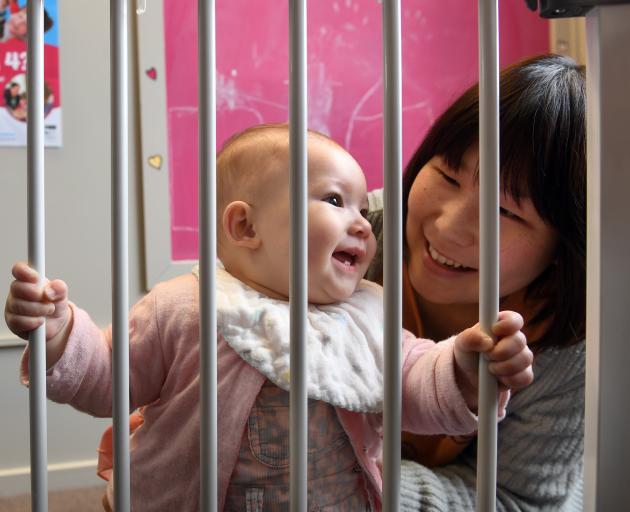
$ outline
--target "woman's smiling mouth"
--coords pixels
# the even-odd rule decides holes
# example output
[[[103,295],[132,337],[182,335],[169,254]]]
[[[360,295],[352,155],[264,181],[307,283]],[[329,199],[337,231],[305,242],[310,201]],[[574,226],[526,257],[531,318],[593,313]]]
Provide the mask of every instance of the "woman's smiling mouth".
[[[427,251],[429,256],[432,261],[447,269],[462,272],[473,271],[477,269],[466,266],[445,256],[439,252],[427,241]]]

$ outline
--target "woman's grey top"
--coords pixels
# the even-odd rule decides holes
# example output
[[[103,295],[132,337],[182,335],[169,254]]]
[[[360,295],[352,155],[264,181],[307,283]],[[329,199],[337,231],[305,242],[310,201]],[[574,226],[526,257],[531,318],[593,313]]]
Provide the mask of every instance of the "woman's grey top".
[[[498,427],[497,493],[497,511],[542,511],[565,512],[582,511],[585,350],[585,343],[581,343],[564,349],[549,349],[537,355],[533,365],[535,380],[530,386],[513,394],[507,408],[507,415]],[[429,469],[415,462],[403,461],[401,471],[401,510],[431,512],[469,512],[475,510],[476,462],[476,442],[473,442],[453,463],[439,468]],[[369,212],[369,218],[378,242],[378,251],[366,277],[373,278],[382,272],[382,209]]]

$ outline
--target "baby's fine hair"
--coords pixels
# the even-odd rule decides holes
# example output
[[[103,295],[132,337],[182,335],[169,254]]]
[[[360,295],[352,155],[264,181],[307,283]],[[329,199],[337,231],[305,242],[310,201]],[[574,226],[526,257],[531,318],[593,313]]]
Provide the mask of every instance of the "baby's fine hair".
[[[255,125],[233,135],[225,141],[217,155],[217,179],[219,195],[223,196],[218,201],[219,207],[224,206],[234,198],[230,198],[231,192],[250,182],[256,182],[259,173],[276,162],[287,163],[290,133],[288,124],[284,123]],[[323,133],[309,129],[307,133],[309,138],[313,137],[327,142],[337,147],[341,147],[338,143]]]
[[[284,151],[288,148],[290,132],[288,123],[270,123],[264,124],[254,125],[234,134],[225,141],[217,155],[217,171],[222,168],[232,165],[231,159],[238,156],[240,151],[247,149],[247,143],[256,142],[262,143],[266,142],[269,144],[265,149],[273,152],[280,151]],[[315,130],[308,129],[307,133],[309,137],[314,136],[340,147],[335,141],[328,136]]]
[[[526,299],[540,302],[542,306],[530,323],[548,321],[544,336],[531,347],[538,351],[554,346],[566,346],[583,340],[585,333],[586,244],[586,138],[585,115],[586,106],[584,69],[569,58],[556,55],[542,55],[519,62],[502,71],[500,77],[500,171],[503,190],[515,199],[529,198],[542,219],[556,230],[559,241],[554,261],[526,290]],[[423,166],[435,156],[441,156],[452,169],[459,170],[465,151],[478,145],[479,102],[477,84],[463,93],[436,121],[407,165],[403,181],[403,219],[407,214],[407,202],[412,184]]]

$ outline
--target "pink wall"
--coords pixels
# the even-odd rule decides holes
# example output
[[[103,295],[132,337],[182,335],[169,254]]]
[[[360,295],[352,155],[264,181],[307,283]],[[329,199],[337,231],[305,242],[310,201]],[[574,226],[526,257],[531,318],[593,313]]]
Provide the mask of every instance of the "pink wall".
[[[382,186],[382,115],[381,4],[374,0],[318,0],[308,4],[308,76],[309,126],[330,135],[353,154],[365,171],[369,189]],[[233,133],[260,122],[286,122],[288,118],[288,16],[286,0],[255,2],[248,0],[217,1],[217,147]],[[477,79],[477,2],[469,0],[402,0],[403,60],[403,161],[408,158],[431,124],[449,102]],[[167,93],[173,260],[195,259],[197,255],[197,157],[196,1],[166,0],[164,4]],[[548,23],[528,10],[522,0],[501,0],[501,64],[505,65],[524,57],[548,51]]]

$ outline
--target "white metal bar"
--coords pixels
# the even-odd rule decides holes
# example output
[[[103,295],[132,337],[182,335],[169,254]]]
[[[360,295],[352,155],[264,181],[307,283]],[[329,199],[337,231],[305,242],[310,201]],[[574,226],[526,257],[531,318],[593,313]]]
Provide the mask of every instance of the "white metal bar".
[[[43,287],[45,276],[45,199],[44,166],[44,101],[43,0],[29,0],[27,5],[28,33],[27,59],[28,71],[28,120],[27,127],[28,219],[28,253],[29,263],[39,274],[39,285]],[[48,509],[47,458],[46,376],[45,324],[29,334],[29,403],[30,425],[31,493],[32,510],[36,512],[44,512]]]
[[[383,4],[383,23],[384,144],[384,282],[384,442],[383,467],[383,510],[387,512],[398,512],[400,503],[401,387],[402,342],[402,118],[401,28],[400,0],[385,0]]]
[[[630,63],[627,56],[630,51],[630,4],[598,7],[589,12],[586,19],[588,63],[586,69],[587,81],[587,209],[586,382],[585,390],[586,408],[585,433],[584,510],[588,512],[626,509],[630,498],[626,475],[630,449],[627,437],[630,409],[624,405],[627,401],[626,385],[630,353],[627,341],[627,319],[630,300],[630,274],[626,268],[630,257],[630,240],[628,234],[630,175],[630,137],[627,126],[630,110],[627,85],[630,81]]]
[[[218,467],[217,396],[217,351],[216,282],[216,75],[215,0],[198,0],[199,112],[198,116],[199,128],[199,276],[200,294],[200,356],[201,374],[200,397],[201,403],[200,444],[201,512],[216,512],[218,505]]]
[[[307,407],[306,324],[308,293],[307,254],[308,249],[307,238],[307,75],[306,0],[289,0],[290,74],[290,104],[289,115],[290,137],[290,189],[291,231],[290,277],[290,434],[290,512],[307,512],[307,479],[308,411]]]
[[[599,65],[600,67],[600,39],[599,10],[594,10],[586,16],[587,49],[588,63],[586,80],[587,90],[587,229],[586,339],[589,340],[586,349],[585,403],[584,472],[584,511],[595,512],[598,495],[598,480],[597,476],[599,433],[599,392],[601,311],[601,234],[601,137],[599,126],[601,122],[599,104],[601,98]]]
[[[129,345],[128,322],[129,295],[128,278],[128,75],[127,0],[111,0],[110,4],[111,128],[112,201],[112,286],[113,422],[114,448],[114,499],[116,512],[130,512],[130,507],[129,404]]]
[[[481,327],[486,333],[491,334],[491,328],[498,316],[499,306],[499,91],[499,53],[498,0],[479,0],[479,145],[480,189],[480,243],[479,314]],[[497,431],[497,381],[488,371],[488,363],[485,357],[479,357],[479,394],[478,409],[479,421],[477,455],[477,493],[476,508],[478,512],[496,511]]]

